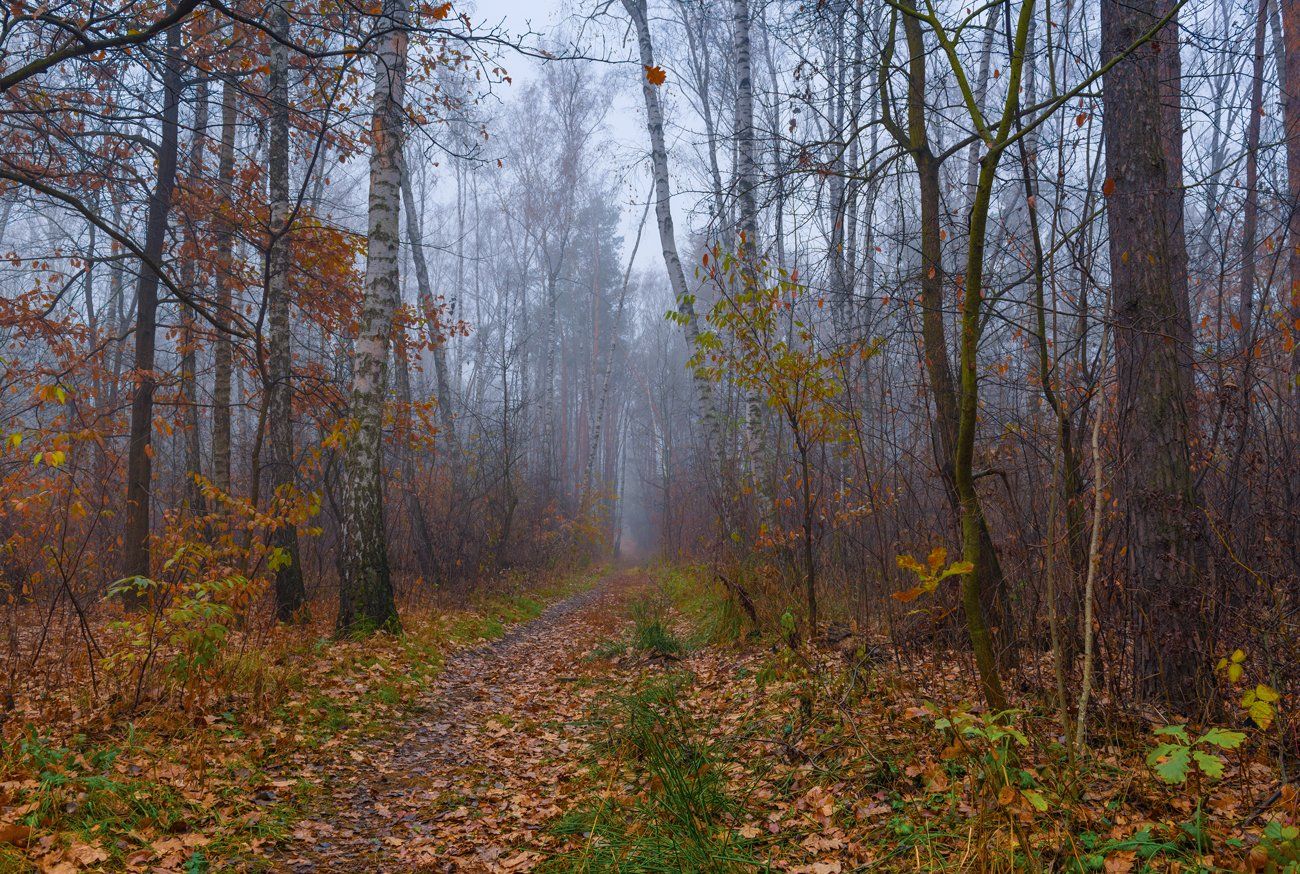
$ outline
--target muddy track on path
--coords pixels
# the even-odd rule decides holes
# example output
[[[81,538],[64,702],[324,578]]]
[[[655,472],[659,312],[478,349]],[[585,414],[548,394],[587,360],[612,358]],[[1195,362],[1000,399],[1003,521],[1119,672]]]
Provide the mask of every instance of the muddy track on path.
[[[550,606],[537,619],[514,626],[496,641],[454,652],[412,712],[390,731],[348,747],[337,747],[335,760],[283,776],[310,779],[314,789],[307,816],[269,858],[274,871],[410,871],[487,872],[528,870],[543,856],[547,842],[546,823],[567,808],[566,795],[585,749],[582,721],[601,685],[584,659],[596,644],[619,634],[626,621],[625,603],[646,578],[635,570],[612,571],[593,588]]]

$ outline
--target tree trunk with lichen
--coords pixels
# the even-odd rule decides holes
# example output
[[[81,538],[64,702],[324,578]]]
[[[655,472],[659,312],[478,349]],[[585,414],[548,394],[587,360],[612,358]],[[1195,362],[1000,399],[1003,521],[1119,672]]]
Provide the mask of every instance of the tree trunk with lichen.
[[[388,357],[394,317],[400,302],[399,249],[403,123],[409,0],[384,0],[382,34],[377,43],[372,131],[366,271],[360,333],[355,345],[348,439],[345,453],[341,527],[338,632],[347,633],[398,628],[384,524],[382,413],[386,394]]]
[[[929,389],[935,407],[930,432],[939,475],[954,519],[961,520],[961,502],[954,467],[959,427],[959,402],[961,396],[950,365],[945,317],[945,275],[942,254],[941,160],[934,153],[928,135],[926,92],[928,78],[925,41],[921,23],[910,15],[901,15],[908,52],[908,84],[906,129],[894,129],[895,138],[909,151],[917,171],[919,186],[921,261],[920,290],[922,347]],[[993,624],[989,631],[995,649],[1006,663],[1014,650],[1004,574],[977,493],[970,498],[975,506],[980,548],[975,572],[983,611]],[[909,0],[904,0],[905,8],[915,8]]]

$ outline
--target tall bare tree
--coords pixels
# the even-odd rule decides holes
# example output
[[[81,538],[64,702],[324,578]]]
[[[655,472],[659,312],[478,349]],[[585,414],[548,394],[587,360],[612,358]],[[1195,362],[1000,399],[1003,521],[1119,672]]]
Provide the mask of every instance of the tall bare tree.
[[[929,426],[939,474],[954,520],[958,519],[960,502],[954,469],[959,422],[959,391],[952,371],[945,318],[947,280],[942,255],[942,195],[941,172],[945,154],[938,153],[932,145],[927,103],[928,76],[925,34],[913,0],[902,0],[901,10],[892,16],[878,72],[881,95],[882,123],[913,162],[918,177],[920,217],[920,294],[922,353],[934,410]],[[980,555],[975,567],[985,614],[993,621],[993,637],[1001,642],[1006,624],[1005,581],[1002,569],[983,511],[978,512]],[[898,27],[901,22],[907,49],[905,115],[902,120],[895,119],[888,96],[888,77]],[[979,496],[971,497],[978,506]]]
[[[237,126],[237,86],[231,73],[223,79],[221,107],[221,127],[218,154],[218,184],[221,207],[217,217],[216,237],[215,318],[218,327],[213,341],[214,375],[212,411],[212,468],[214,485],[225,493],[232,490],[231,456],[232,416],[233,347],[230,331],[233,306],[235,215],[234,193],[235,153]]]
[[[155,373],[158,294],[160,279],[158,269],[163,255],[176,179],[179,147],[179,107],[182,90],[180,47],[181,26],[176,24],[167,29],[163,71],[164,99],[162,110],[156,181],[149,199],[143,255],[137,287],[137,309],[133,368],[136,382],[131,407],[127,473],[126,515],[122,561],[123,577],[149,578],[151,572],[150,528],[151,510],[153,410],[157,377]]]
[[[643,73],[641,82],[651,154],[651,169],[653,177],[655,209],[663,259],[680,318],[688,343],[695,345],[699,335],[698,319],[694,305],[694,295],[688,287],[677,245],[671,202],[671,190],[667,149],[665,141],[663,108],[658,90],[663,81],[659,77],[662,72],[656,63],[649,22],[646,0],[621,0],[634,26]],[[697,376],[695,380],[697,396],[705,426],[705,443],[707,456],[717,459],[722,451],[721,421],[718,416],[711,386],[703,377]]]

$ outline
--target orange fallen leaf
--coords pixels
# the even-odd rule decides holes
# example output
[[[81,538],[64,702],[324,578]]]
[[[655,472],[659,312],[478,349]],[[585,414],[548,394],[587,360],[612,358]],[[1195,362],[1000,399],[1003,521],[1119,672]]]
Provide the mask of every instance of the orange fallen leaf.
[[[2,823],[0,826],[0,843],[6,843],[21,847],[26,845],[30,839],[31,833],[31,828],[23,825],[8,823]]]

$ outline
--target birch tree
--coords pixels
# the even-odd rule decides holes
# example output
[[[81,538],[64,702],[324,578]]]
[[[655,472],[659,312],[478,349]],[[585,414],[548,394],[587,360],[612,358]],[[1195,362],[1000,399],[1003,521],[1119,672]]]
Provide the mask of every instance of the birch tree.
[[[656,64],[648,16],[646,0],[620,0],[633,24],[637,39],[639,57],[642,65],[641,89],[645,107],[654,189],[654,203],[663,260],[677,307],[677,314],[689,344],[694,346],[699,336],[698,318],[694,305],[695,297],[688,287],[677,245],[671,201],[671,191],[667,149],[665,141],[663,107],[658,89],[665,81],[663,70]],[[711,386],[706,379],[697,376],[695,380],[697,397],[704,422],[706,454],[716,462],[723,448],[720,420],[718,416]]]
[[[383,408],[386,395],[389,349],[395,313],[400,303],[399,250],[402,157],[409,12],[408,0],[385,0],[376,41],[365,285],[360,332],[355,347],[342,496],[338,628],[340,633],[399,628],[387,551],[383,495]]]

